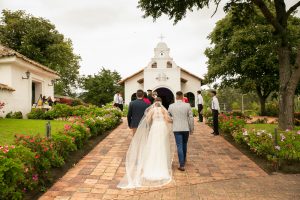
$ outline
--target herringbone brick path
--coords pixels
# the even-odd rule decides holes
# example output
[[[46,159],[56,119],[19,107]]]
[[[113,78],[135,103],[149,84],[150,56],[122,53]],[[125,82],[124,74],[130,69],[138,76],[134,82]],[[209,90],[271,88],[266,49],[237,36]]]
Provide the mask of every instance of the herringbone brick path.
[[[173,181],[169,184],[163,187],[157,188],[144,188],[129,190],[123,190],[116,188],[116,186],[125,173],[124,161],[126,153],[132,137],[126,123],[123,123],[101,142],[87,155],[76,165],[71,169],[46,192],[40,199],[43,200],[54,199],[58,200],[93,199],[149,199],[153,200],[160,199],[182,199],[186,200],[191,199],[280,199],[300,199],[300,176],[294,175],[282,175],[270,176],[266,173],[253,162],[220,136],[215,137],[210,134],[211,129],[202,123],[195,122],[196,125],[195,132],[189,139],[188,153],[186,172],[177,171],[178,160],[176,155],[173,164]]]

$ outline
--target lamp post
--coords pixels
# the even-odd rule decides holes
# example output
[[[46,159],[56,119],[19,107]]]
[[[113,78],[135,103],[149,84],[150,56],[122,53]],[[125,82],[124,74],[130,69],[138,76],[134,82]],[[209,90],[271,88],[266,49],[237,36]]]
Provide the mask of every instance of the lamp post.
[[[242,94],[242,113],[244,113],[244,97],[243,99],[244,95],[245,95],[247,94]]]

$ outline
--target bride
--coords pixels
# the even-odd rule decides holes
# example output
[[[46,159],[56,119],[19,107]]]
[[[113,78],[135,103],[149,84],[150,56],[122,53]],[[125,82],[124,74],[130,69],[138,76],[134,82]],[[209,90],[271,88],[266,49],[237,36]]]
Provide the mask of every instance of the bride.
[[[127,152],[125,165],[126,169],[126,174],[117,186],[120,188],[152,187],[168,184],[172,179],[172,166],[173,154],[175,145],[174,138],[172,134],[172,121],[166,109],[162,106],[160,98],[157,98],[153,104],[146,111],[133,138],[129,148]]]

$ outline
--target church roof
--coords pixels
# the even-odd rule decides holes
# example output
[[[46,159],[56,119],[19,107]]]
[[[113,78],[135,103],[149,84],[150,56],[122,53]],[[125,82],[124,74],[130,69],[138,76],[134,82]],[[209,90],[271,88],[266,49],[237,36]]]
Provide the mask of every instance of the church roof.
[[[143,69],[142,69],[137,72],[131,75],[126,78],[125,78],[118,82],[118,84],[122,85],[123,84],[128,80],[137,75],[143,72],[145,70]]]
[[[18,58],[23,60],[24,61],[33,65],[43,70],[56,75],[60,75],[57,72],[37,62],[30,59],[23,55],[19,53],[14,50],[0,44],[0,59],[6,57],[12,57],[14,56]]]
[[[178,66],[181,70],[182,71],[196,78],[201,81],[203,80],[203,79],[196,75],[188,71],[183,68]]]
[[[118,82],[118,84],[122,85],[123,84],[128,80],[137,75],[143,72],[145,70],[143,69],[142,69],[137,72],[125,78]],[[180,69],[182,71],[188,74],[189,74],[189,75],[194,77],[200,81],[204,80],[203,79],[188,71],[178,66]]]

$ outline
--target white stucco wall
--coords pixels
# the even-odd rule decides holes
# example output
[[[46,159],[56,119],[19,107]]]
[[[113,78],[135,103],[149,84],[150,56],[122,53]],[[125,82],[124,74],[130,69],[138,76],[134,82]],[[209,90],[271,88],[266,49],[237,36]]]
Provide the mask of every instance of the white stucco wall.
[[[52,79],[58,78],[58,76],[45,71],[22,60],[16,59],[11,62],[3,62],[3,60],[0,60],[0,82],[9,86],[15,89],[15,91],[0,90],[0,101],[4,101],[5,105],[4,109],[0,111],[0,116],[3,117],[9,112],[14,112],[21,111],[24,117],[26,117],[26,114],[30,112],[32,105],[32,81],[40,83],[42,95],[45,95],[46,97],[50,96],[54,99],[54,87],[49,85]],[[22,77],[25,77],[28,70],[31,74],[29,79],[22,79]]]
[[[144,71],[145,76],[144,81],[144,90],[150,89],[153,90],[163,87],[170,89],[173,93],[175,96],[176,91],[181,90],[180,79],[180,69],[177,67],[173,67],[175,68],[146,68]],[[168,78],[165,80],[160,80],[156,78],[163,74]]]
[[[192,92],[195,96],[196,98],[197,94],[197,91],[201,89],[201,81],[193,76],[190,75],[185,72],[181,71],[181,77],[187,80],[187,82],[185,83],[181,83],[182,87],[182,92],[185,93]]]
[[[144,84],[141,84],[137,82],[139,80],[143,78],[144,76],[142,71],[141,73],[135,76],[130,79],[127,80],[124,85],[125,87],[125,104],[128,105],[130,104],[132,94],[136,93],[136,91],[140,89],[144,90]]]

